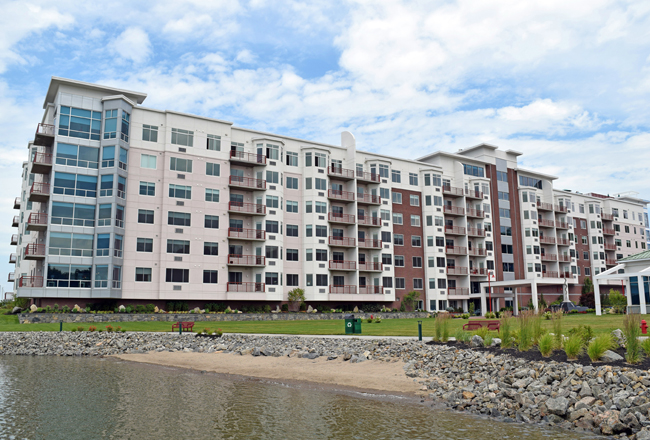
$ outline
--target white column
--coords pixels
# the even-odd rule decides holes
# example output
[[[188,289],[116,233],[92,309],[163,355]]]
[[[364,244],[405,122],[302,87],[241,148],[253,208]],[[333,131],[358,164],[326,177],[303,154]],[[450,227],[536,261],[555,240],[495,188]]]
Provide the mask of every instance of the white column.
[[[519,316],[518,305],[518,288],[513,288],[514,300],[513,315],[517,316],[518,314]]]
[[[638,275],[637,277],[638,281],[638,285],[640,304],[640,313],[642,314],[646,314],[647,312],[645,298],[645,286],[643,280],[643,276]]]
[[[596,277],[594,277],[593,280],[594,295],[595,303],[595,309],[597,317],[602,315],[600,296],[600,290],[599,283]]]
[[[535,313],[537,313],[539,308],[538,303],[537,289],[537,285],[535,280],[532,280],[531,283],[532,300],[534,308]]]
[[[480,286],[481,296],[481,312],[482,316],[486,316],[485,315],[488,310],[487,306],[485,288],[486,286],[483,282]]]
[[[625,277],[627,278],[624,278],[624,286],[623,288],[627,299],[627,303],[628,307],[632,306],[631,292],[630,289],[629,277]]]

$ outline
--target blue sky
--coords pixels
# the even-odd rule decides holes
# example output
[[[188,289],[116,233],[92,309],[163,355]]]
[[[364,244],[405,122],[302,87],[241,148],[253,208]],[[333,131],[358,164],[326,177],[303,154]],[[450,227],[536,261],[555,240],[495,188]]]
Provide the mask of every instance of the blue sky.
[[[0,205],[0,248],[8,255],[13,198],[19,195],[20,163],[27,158],[27,145],[42,114],[42,103],[51,75],[123,87],[148,93],[147,106],[183,111],[233,121],[236,125],[337,144],[342,130],[353,131],[360,149],[415,158],[437,150],[453,151],[484,142],[524,152],[521,165],[560,177],[557,188],[608,193],[635,191],[650,199],[650,1],[591,0],[526,2],[512,0],[410,1],[218,1],[182,0],[90,2],[3,1],[0,22],[0,183],[5,188]],[[6,274],[13,268],[2,262]]]

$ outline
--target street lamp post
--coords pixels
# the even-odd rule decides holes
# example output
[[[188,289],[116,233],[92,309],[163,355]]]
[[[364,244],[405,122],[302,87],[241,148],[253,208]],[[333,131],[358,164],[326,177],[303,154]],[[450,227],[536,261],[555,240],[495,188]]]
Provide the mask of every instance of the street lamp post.
[[[494,276],[492,271],[488,271],[488,281],[489,301],[489,311],[492,312],[492,308],[491,289],[491,281]]]

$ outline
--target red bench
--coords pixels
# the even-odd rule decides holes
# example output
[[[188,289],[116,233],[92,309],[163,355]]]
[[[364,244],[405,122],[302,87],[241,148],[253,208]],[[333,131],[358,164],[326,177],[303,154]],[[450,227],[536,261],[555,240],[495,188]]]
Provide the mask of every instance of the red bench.
[[[463,325],[463,330],[476,330],[483,327],[487,327],[489,331],[490,330],[496,330],[498,333],[500,330],[500,320],[470,320],[467,324]]]
[[[177,322],[172,325],[172,331],[179,328],[179,325],[182,329],[182,331],[193,331],[194,322]]]

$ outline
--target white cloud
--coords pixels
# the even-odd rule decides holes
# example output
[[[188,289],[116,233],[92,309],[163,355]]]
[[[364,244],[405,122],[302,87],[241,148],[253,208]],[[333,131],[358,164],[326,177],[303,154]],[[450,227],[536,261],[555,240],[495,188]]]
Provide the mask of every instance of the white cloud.
[[[152,50],[148,34],[140,28],[136,27],[129,27],[109,43],[109,49],[123,59],[132,61],[135,63],[143,63],[151,56]]]

